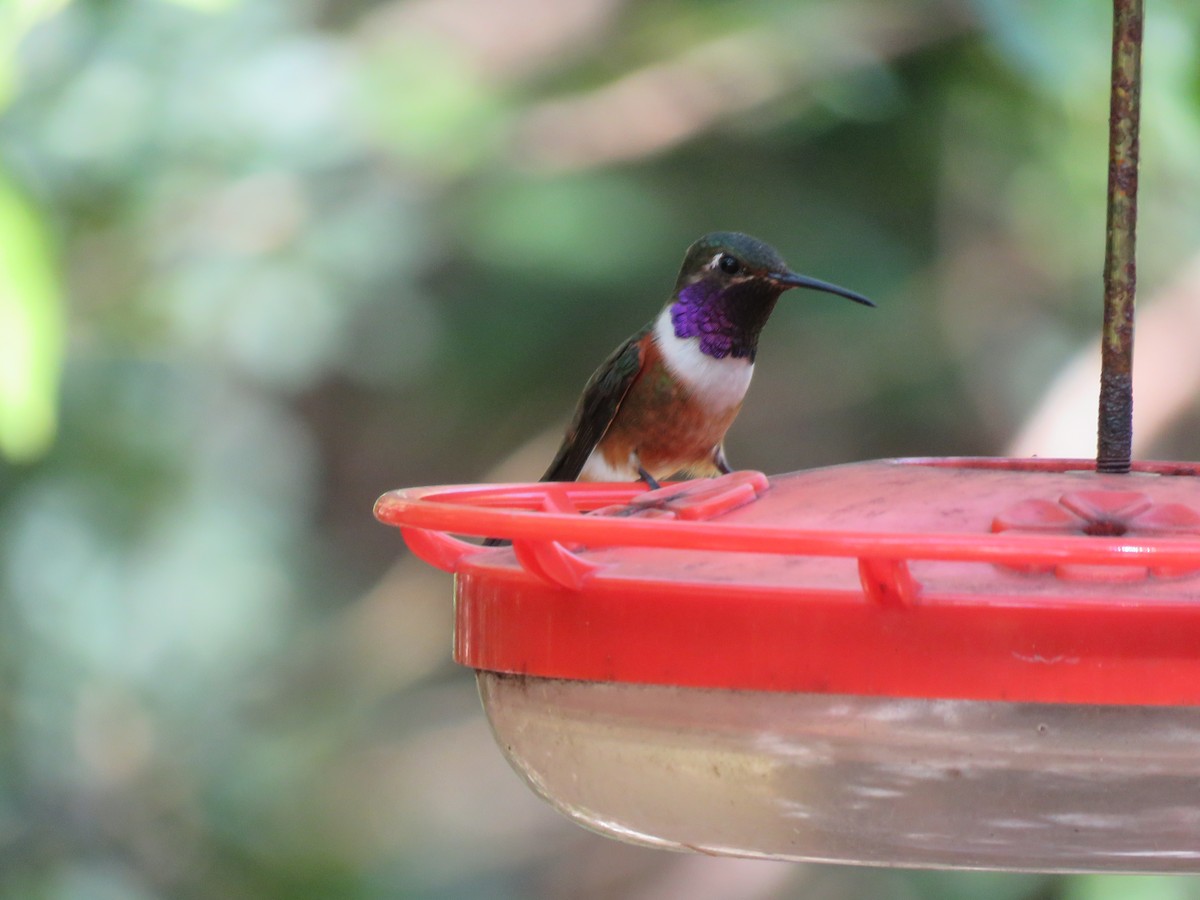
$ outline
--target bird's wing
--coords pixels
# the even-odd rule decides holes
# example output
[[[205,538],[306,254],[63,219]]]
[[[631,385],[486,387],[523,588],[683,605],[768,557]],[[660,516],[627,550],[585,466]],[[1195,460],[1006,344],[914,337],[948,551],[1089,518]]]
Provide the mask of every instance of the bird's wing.
[[[577,479],[591,453],[603,438],[629,389],[642,368],[643,352],[642,341],[651,330],[649,324],[616,349],[594,373],[586,385],[562,444],[554,459],[542,477],[541,481],[573,481]]]

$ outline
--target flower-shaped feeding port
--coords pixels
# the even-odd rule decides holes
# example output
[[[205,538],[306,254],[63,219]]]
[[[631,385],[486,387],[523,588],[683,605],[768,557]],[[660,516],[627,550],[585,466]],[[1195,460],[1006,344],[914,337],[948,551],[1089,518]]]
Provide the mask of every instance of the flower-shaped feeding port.
[[[1062,494],[1057,500],[1031,499],[1019,502],[996,516],[992,524],[992,531],[1025,534],[1068,534],[1101,537],[1156,537],[1200,535],[1200,512],[1182,503],[1157,503],[1145,494],[1133,491],[1075,491]],[[1140,581],[1150,577],[1177,578],[1197,573],[1200,568],[1159,566],[1112,566],[1067,563],[1054,565],[1021,565],[1005,564],[1007,568],[1029,573],[1052,573],[1058,578],[1071,581],[1122,582]]]

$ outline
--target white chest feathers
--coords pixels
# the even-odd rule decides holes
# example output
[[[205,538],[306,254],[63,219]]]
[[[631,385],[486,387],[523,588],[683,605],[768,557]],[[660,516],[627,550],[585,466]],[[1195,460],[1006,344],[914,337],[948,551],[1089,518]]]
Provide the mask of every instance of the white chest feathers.
[[[718,359],[704,353],[700,347],[698,338],[679,338],[675,333],[669,306],[662,311],[655,323],[654,336],[667,368],[689,391],[693,399],[715,411],[724,411],[741,403],[749,386],[755,365],[747,359],[730,357]]]

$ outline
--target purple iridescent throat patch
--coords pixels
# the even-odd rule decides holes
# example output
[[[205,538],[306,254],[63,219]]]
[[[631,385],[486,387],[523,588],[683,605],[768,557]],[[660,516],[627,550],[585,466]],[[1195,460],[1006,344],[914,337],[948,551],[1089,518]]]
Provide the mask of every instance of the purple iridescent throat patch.
[[[747,341],[742,329],[729,318],[720,288],[704,281],[698,281],[682,289],[670,310],[675,335],[682,339],[698,337],[701,351],[710,357],[721,359],[728,356],[741,357],[754,356],[754,340]]]

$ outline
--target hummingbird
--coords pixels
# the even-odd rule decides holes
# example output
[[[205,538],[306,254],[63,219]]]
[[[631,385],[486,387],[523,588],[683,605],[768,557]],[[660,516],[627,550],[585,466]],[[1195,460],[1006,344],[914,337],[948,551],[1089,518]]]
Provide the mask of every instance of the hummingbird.
[[[873,308],[874,302],[855,292],[792,271],[775,248],[751,236],[734,232],[714,232],[700,238],[687,249],[673,292],[655,319],[615,349],[588,380],[559,450],[541,481],[643,481],[652,488],[669,476],[704,477],[731,472],[724,450],[724,436],[740,410],[754,370],[759,336],[782,293],[795,287],[835,294]]]

